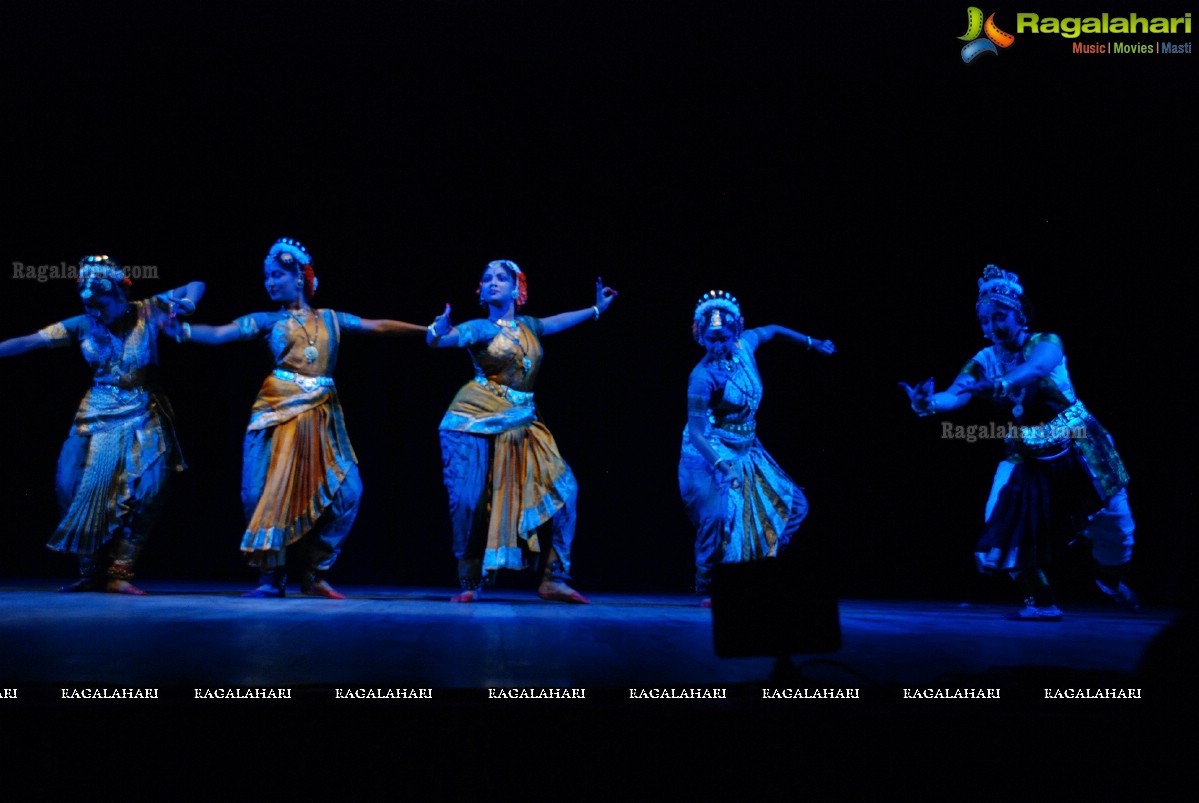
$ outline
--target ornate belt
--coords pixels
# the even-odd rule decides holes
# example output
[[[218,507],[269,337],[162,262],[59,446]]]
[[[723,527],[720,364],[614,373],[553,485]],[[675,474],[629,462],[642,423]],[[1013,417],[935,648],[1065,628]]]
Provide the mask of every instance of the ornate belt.
[[[742,423],[727,422],[723,423],[713,422],[714,427],[736,434],[753,434],[756,430],[756,420],[752,420]]]
[[[1059,413],[1047,423],[1034,426],[1019,426],[1019,446],[1022,451],[1030,452],[1036,456],[1043,456],[1050,452],[1060,453],[1068,446],[1071,440],[1086,437],[1086,423],[1092,417],[1081,401],[1077,401]]]
[[[300,374],[282,369],[275,369],[272,374],[281,380],[292,382],[297,385],[302,389],[310,392],[315,390],[320,387],[331,387],[335,384],[333,378],[329,376],[309,376]]]
[[[130,388],[121,387],[116,385],[101,383],[96,383],[92,387],[97,390],[102,391],[113,397],[128,399],[138,396],[145,391],[145,387],[137,386]]]
[[[480,375],[475,377],[474,381],[485,388],[489,392],[507,400],[516,406],[529,406],[533,404],[534,395],[532,391],[526,392],[516,390],[508,386],[498,383]]]

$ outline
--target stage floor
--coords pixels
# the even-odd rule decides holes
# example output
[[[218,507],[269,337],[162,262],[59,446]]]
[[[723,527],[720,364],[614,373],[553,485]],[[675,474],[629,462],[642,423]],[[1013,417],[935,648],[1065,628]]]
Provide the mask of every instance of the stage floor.
[[[227,791],[231,770],[254,800],[295,781],[297,795],[310,792],[315,770],[341,787],[352,777],[357,798],[394,800],[397,778],[425,777],[435,800],[485,799],[497,789],[497,767],[528,767],[536,778],[568,790],[570,800],[677,799],[691,786],[709,800],[715,778],[729,776],[735,793],[838,789],[839,799],[881,799],[901,776],[910,799],[945,799],[943,767],[974,766],[988,770],[983,800],[1012,800],[1032,776],[1005,771],[996,757],[1034,745],[1052,746],[1044,768],[1075,790],[1074,775],[1099,780],[1106,793],[1126,785],[1139,793],[1184,765],[1183,746],[1161,722],[1177,713],[1186,694],[1160,687],[1141,667],[1147,648],[1187,619],[1173,609],[1130,614],[1098,605],[1068,607],[1061,623],[1018,623],[1003,619],[1012,606],[850,599],[838,603],[843,646],[832,653],[794,656],[795,671],[779,677],[773,658],[719,658],[714,651],[712,614],[688,595],[591,593],[589,606],[542,602],[531,590],[498,590],[474,605],[451,604],[447,588],[342,587],[346,601],[298,597],[276,600],[243,599],[244,584],[144,582],[149,597],[56,593],[52,582],[0,581],[0,716],[18,734],[26,770],[67,793],[79,789],[75,773],[63,772],[63,757],[93,756],[105,767],[132,751],[147,765],[184,767],[189,783]],[[122,775],[122,788],[143,783],[149,800],[162,795],[149,774]],[[1122,766],[1114,776],[1090,748],[1115,749]],[[1152,772],[1128,772],[1134,749],[1154,763]],[[583,764],[598,772],[592,784],[579,782]],[[1076,695],[1073,699],[1046,699],[1046,688]],[[153,699],[99,696],[147,692]],[[274,772],[262,771],[278,755],[286,758]],[[854,798],[850,788],[870,789],[872,797]]]
[[[0,581],[0,686],[32,689],[65,686],[150,687],[429,688],[446,692],[521,687],[611,690],[649,687],[750,687],[765,685],[775,665],[771,658],[719,658],[714,653],[711,614],[687,595],[591,593],[588,606],[543,602],[532,591],[496,590],[474,605],[449,604],[450,589],[345,587],[346,601],[334,601],[298,596],[268,600],[240,598],[244,584],[145,582],[146,598],[95,593],[59,594],[51,582]],[[1146,646],[1178,613],[1152,609],[1135,616],[1104,605],[1069,606],[1061,623],[1020,623],[1003,619],[1014,606],[850,599],[839,601],[843,646],[833,653],[793,657],[802,674],[786,679],[791,685],[879,690],[903,687],[1011,686],[1030,668],[1054,671],[1062,684],[1094,685],[1096,677],[1131,686]]]

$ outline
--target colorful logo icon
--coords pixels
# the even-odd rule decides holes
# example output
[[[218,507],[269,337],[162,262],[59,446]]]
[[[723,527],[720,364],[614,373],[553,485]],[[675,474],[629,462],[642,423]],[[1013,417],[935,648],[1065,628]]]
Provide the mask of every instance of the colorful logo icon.
[[[968,43],[962,48],[961,55],[964,63],[969,64],[980,55],[987,52],[998,55],[998,48],[1008,48],[1014,41],[1014,36],[999,29],[994,22],[994,13],[984,20],[982,9],[972,6],[967,9],[968,32],[957,38]],[[986,38],[979,38],[984,33]]]

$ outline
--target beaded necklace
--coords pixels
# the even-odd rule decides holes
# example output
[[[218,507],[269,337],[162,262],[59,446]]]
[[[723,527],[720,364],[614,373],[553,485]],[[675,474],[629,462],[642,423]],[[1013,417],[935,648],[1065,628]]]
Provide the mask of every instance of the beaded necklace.
[[[297,322],[301,327],[307,340],[308,346],[303,351],[306,361],[310,364],[316,361],[319,356],[319,351],[315,346],[316,340],[319,335],[320,321],[320,317],[315,314],[315,331],[314,335],[309,335],[302,320],[289,309],[286,310],[289,316]],[[309,310],[301,310],[306,312]]]
[[[528,356],[528,352],[519,336],[518,327],[518,322],[514,320],[510,321],[502,318],[498,318],[493,322],[502,334],[506,336],[520,348],[522,355],[522,365],[526,376],[531,370],[531,360]]]

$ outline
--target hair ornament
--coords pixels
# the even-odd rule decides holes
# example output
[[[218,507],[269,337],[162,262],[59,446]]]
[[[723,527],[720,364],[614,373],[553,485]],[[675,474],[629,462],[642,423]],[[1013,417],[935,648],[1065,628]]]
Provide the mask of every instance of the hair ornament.
[[[120,265],[106,255],[90,255],[82,258],[79,262],[77,283],[82,299],[88,299],[97,293],[110,293],[119,285],[127,285],[131,284]]]
[[[268,266],[272,263],[298,274],[303,281],[306,294],[310,297],[315,294],[319,283],[313,269],[312,258],[305,246],[295,239],[286,237],[277,239],[268,252],[265,262]]]
[[[993,264],[988,264],[984,269],[982,277],[978,281],[979,294],[976,306],[981,307],[985,305],[996,303],[1014,309],[1022,309],[1022,297],[1024,289],[1020,283],[1018,275],[1012,272],[1004,270]]]
[[[737,299],[725,291],[721,290],[710,290],[699,299],[695,311],[693,320],[702,326],[709,313],[713,314],[709,325],[714,328],[719,328],[726,324],[741,318],[741,313]]]

